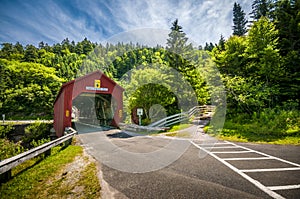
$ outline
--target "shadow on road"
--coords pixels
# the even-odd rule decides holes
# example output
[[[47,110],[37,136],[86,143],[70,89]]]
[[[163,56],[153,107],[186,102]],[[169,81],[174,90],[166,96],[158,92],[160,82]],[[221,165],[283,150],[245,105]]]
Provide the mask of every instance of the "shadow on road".
[[[112,138],[129,138],[134,137],[123,132],[115,132],[117,133],[107,134],[107,137]]]

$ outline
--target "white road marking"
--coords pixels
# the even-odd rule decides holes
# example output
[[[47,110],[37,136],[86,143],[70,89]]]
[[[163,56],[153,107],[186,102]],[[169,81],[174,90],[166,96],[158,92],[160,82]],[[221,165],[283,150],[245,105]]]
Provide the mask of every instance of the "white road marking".
[[[279,161],[290,164],[291,165],[298,167],[300,167],[300,164],[295,163],[279,158],[274,156],[268,155],[268,154],[257,151],[255,151],[246,147],[240,146],[234,143],[233,143],[226,141],[224,142],[230,143],[234,145],[238,146],[246,150],[249,150],[254,151],[254,152],[263,156],[270,157]]]
[[[221,146],[217,147],[203,147],[207,149],[209,148],[214,149],[228,149],[239,148],[241,147],[233,146]]]
[[[221,142],[210,143],[206,142],[208,143],[201,143],[203,144],[199,143],[199,145],[204,146],[212,146],[212,147],[216,145],[232,145],[232,144],[224,142],[223,143]]]
[[[216,152],[212,152],[210,153],[217,154],[228,154],[243,153],[253,153],[253,151],[220,151]]]
[[[223,158],[223,160],[228,161],[233,161],[248,160],[263,160],[274,159],[270,157],[249,157],[247,158]]]
[[[265,172],[280,171],[287,171],[300,170],[300,167],[292,167],[288,168],[278,168],[262,169],[251,169],[239,170],[242,172],[248,172],[246,173],[253,172]]]
[[[298,185],[291,185],[277,186],[269,186],[268,188],[271,190],[286,190],[295,189],[299,189],[300,188],[300,184],[296,184]]]
[[[202,147],[197,145],[197,144],[192,141],[190,142],[196,147],[204,151],[213,157],[218,160],[231,169],[235,172],[237,173],[250,182],[260,189],[266,193],[270,196],[277,199],[284,199],[284,197],[283,197],[265,186],[258,181],[254,179],[242,172],[238,169],[232,165],[221,158]]]

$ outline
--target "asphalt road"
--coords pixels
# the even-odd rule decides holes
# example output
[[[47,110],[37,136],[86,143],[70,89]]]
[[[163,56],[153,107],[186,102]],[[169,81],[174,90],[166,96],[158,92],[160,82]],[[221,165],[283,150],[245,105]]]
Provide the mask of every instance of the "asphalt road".
[[[90,154],[94,156],[101,164],[102,176],[104,181],[109,185],[110,193],[106,193],[103,197],[110,198],[273,198],[255,184],[256,181],[266,186],[291,185],[296,185],[300,184],[300,170],[294,165],[288,165],[288,163],[272,159],[227,161],[237,169],[233,170],[223,163],[222,159],[234,158],[257,157],[262,158],[261,154],[249,153],[226,153],[226,151],[240,151],[245,149],[239,147],[244,147],[292,162],[296,164],[300,164],[300,147],[296,146],[287,146],[233,143],[239,145],[236,147],[229,143],[218,141],[221,144],[215,144],[216,140],[211,140],[215,148],[206,148],[207,152],[200,149],[208,142],[203,142],[202,138],[193,142],[193,144],[188,140],[177,140],[160,137],[140,136],[132,137],[116,130],[106,131],[85,126],[78,126],[79,136],[83,144]],[[245,173],[252,179],[254,179],[254,184],[238,173],[242,170],[280,168],[289,168],[291,167],[297,168],[294,170],[280,171],[256,172]],[[283,190],[276,190],[275,198],[300,198],[300,188]],[[216,159],[213,155],[217,155],[220,160]]]

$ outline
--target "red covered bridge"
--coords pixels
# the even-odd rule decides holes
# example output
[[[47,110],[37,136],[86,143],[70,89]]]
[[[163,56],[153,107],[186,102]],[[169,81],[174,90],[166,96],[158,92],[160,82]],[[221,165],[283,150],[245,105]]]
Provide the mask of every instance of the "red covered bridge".
[[[54,104],[54,128],[57,136],[60,137],[62,136],[66,127],[71,127],[72,123],[72,119],[80,122],[104,126],[108,126],[108,125],[117,127],[122,118],[123,98],[123,93],[124,89],[111,79],[99,71],[96,71],[76,79],[62,85]]]

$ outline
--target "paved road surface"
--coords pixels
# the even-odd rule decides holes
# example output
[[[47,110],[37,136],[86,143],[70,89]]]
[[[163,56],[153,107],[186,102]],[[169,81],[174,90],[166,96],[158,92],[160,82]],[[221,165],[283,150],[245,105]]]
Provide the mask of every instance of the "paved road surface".
[[[115,146],[125,151],[135,154],[147,154],[159,151],[164,147],[169,145],[175,140],[160,137],[140,136],[132,137],[114,130],[110,131],[102,131],[99,129],[83,126],[78,126],[79,136],[83,144],[96,159],[105,164],[101,164],[103,178],[110,186],[113,191],[112,195],[108,195],[107,198],[115,197],[116,198],[273,198],[300,198],[300,187],[296,186],[300,184],[300,158],[300,146],[285,146],[254,144],[230,143],[222,141],[217,142],[204,134],[200,140],[194,140],[192,143],[188,140],[182,140],[177,142],[178,145],[187,146],[182,155],[172,163],[157,170],[153,170],[145,173],[141,172],[134,173],[125,171],[128,165],[140,171],[141,168],[155,168],[156,161],[149,167],[149,162],[146,157],[140,161],[129,158],[124,156],[117,160],[114,156],[111,161],[117,161],[119,166],[123,164],[125,168],[123,171],[112,168],[108,159],[102,159],[106,154],[109,157],[122,154],[116,148],[103,152],[98,150],[106,150],[99,145],[106,145],[103,141],[104,137]],[[251,169],[260,169],[256,173]],[[279,169],[279,171],[269,170],[264,169]],[[204,139],[211,140],[203,142]]]

